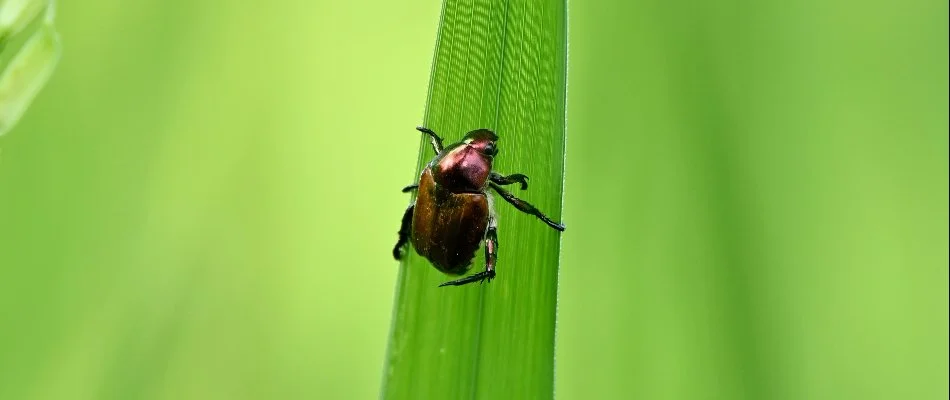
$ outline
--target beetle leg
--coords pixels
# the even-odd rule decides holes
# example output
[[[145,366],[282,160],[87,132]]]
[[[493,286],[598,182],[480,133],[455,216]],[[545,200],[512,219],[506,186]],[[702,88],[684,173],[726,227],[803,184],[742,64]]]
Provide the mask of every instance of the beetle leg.
[[[416,129],[421,132],[428,134],[430,136],[433,149],[438,154],[442,152],[443,148],[442,138],[438,136],[435,132],[428,128],[422,127],[417,127]]]
[[[521,190],[526,190],[528,187],[528,182],[527,184],[528,177],[522,174],[514,174],[506,176],[499,174],[495,172],[491,172],[489,178],[493,182],[499,185],[508,185],[516,183],[521,183]]]
[[[413,190],[414,190],[418,189],[419,185],[417,184],[412,184],[403,188],[402,191],[403,193],[407,193]]]
[[[486,280],[491,281],[495,276],[495,265],[497,257],[498,243],[496,229],[496,218],[492,216],[488,225],[485,241],[485,253],[486,267],[484,271],[456,280],[451,281],[440,284],[439,287],[448,286],[458,286],[474,282],[483,282]]]
[[[393,250],[393,255],[396,260],[401,260],[403,255],[402,254],[401,249],[408,241],[413,213],[414,209],[414,205],[410,205],[406,210],[403,216],[400,229],[398,232],[398,240]]]
[[[533,215],[537,217],[551,227],[559,231],[564,231],[565,227],[561,224],[555,222],[535,208],[534,206],[527,202],[516,197],[503,189],[495,183],[490,183],[491,188],[495,190],[498,194],[521,211]]]

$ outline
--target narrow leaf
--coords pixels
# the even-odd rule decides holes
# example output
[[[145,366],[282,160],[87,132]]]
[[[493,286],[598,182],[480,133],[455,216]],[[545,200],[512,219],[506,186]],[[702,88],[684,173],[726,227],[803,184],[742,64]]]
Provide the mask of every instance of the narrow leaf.
[[[381,397],[393,399],[442,398],[553,398],[555,322],[560,235],[534,217],[520,212],[497,196],[499,251],[496,279],[488,283],[444,288],[436,286],[451,278],[436,271],[427,261],[412,250],[400,270],[396,293],[392,328]],[[529,190],[512,189],[515,195],[529,202],[556,220],[560,220],[563,185],[566,71],[566,4],[562,1],[522,0],[445,0],[434,57],[424,124],[453,143],[466,132],[478,128],[488,128],[498,132],[500,153],[495,159],[495,170],[505,174],[522,173],[530,177]],[[420,158],[415,178],[433,154],[427,142],[408,126],[405,140],[420,140]],[[484,269],[483,253],[478,251],[471,273]],[[394,191],[404,182],[394,182]],[[399,216],[393,218],[394,229]]]
[[[36,30],[5,68],[0,76],[0,135],[4,134],[16,124],[49,78],[55,68],[61,53],[61,48],[58,36],[52,24],[46,23]]]
[[[17,34],[31,22],[48,6],[49,0],[0,0],[0,43],[4,42],[10,37]]]

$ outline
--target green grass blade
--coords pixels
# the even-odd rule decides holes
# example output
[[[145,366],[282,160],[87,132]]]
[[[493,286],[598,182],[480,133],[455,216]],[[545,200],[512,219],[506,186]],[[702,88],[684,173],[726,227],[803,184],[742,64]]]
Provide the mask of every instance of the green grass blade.
[[[439,288],[438,284],[449,279],[412,251],[401,266],[396,293],[392,329],[381,396],[388,399],[449,398],[553,398],[555,324],[560,235],[535,218],[519,212],[496,196],[499,224],[499,258],[496,279],[489,284]],[[565,133],[566,50],[566,4],[562,1],[445,0],[433,63],[424,124],[442,135],[449,144],[474,128],[491,128],[500,135],[499,152],[494,169],[503,173],[523,173],[531,177],[528,191],[513,191],[553,218],[560,221],[563,184]],[[420,158],[417,171],[434,156],[427,142],[420,137]],[[479,250],[472,271],[483,270],[484,256]],[[419,135],[408,126],[405,135]]]
[[[30,33],[28,38],[5,65],[0,65],[0,120],[0,137],[15,126],[39,92],[45,85],[58,63],[61,52],[59,36],[53,25],[53,10],[54,4],[50,1],[10,1],[0,4],[3,8],[0,12],[0,51],[5,47],[10,37],[20,32],[34,19],[38,18],[40,10],[45,10],[45,14],[35,30]]]
[[[0,43],[5,42],[9,37],[14,35],[21,31],[45,9],[49,6],[49,0],[0,0]]]

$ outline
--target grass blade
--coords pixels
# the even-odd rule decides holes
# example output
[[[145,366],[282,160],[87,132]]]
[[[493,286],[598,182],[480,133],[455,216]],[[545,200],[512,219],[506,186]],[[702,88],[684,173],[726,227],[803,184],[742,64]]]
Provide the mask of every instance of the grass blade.
[[[58,34],[53,25],[53,3],[44,1],[12,1],[1,4],[4,8],[0,13],[0,51],[5,46],[10,36],[18,33],[34,19],[38,17],[41,10],[45,9],[46,13],[42,16],[42,20],[23,45],[17,51],[6,65],[0,65],[0,132],[0,137],[14,127],[52,74],[61,54],[61,46]]]
[[[555,320],[560,235],[533,217],[519,212],[496,196],[499,219],[499,256],[496,279],[489,284],[437,289],[437,285],[449,278],[435,270],[426,260],[411,251],[399,272],[392,327],[381,397],[393,399],[412,398],[553,398]],[[500,153],[495,161],[495,170],[504,173],[522,173],[530,176],[530,190],[515,193],[559,221],[563,188],[566,69],[566,4],[560,1],[445,0],[433,63],[424,124],[444,136],[447,143],[457,141],[465,132],[477,128],[489,128],[498,132]],[[426,141],[420,137],[420,158],[416,175],[433,155]],[[480,271],[485,263],[479,250],[472,271]],[[407,127],[406,135],[418,134]]]
[[[10,37],[20,32],[44,10],[48,7],[49,0],[0,0],[0,43],[4,42]]]

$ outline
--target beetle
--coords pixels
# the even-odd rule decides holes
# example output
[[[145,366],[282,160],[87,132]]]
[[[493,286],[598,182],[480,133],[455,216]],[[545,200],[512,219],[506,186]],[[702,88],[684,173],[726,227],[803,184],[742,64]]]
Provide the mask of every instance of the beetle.
[[[498,251],[497,220],[491,190],[521,211],[535,216],[555,230],[564,231],[565,227],[549,218],[529,203],[516,197],[500,186],[519,183],[521,190],[527,190],[528,177],[522,174],[503,175],[492,171],[492,161],[498,153],[498,135],[489,129],[478,129],[468,132],[460,142],[443,147],[442,138],[429,128],[417,127],[418,131],[428,135],[436,155],[424,168],[417,183],[404,187],[404,194],[417,189],[417,197],[403,215],[393,255],[397,261],[403,258],[403,248],[410,240],[417,253],[430,261],[434,267],[445,274],[457,276],[464,275],[471,267],[471,262],[482,241],[485,245],[485,269],[475,274],[443,283],[439,286],[457,286],[494,279]]]

